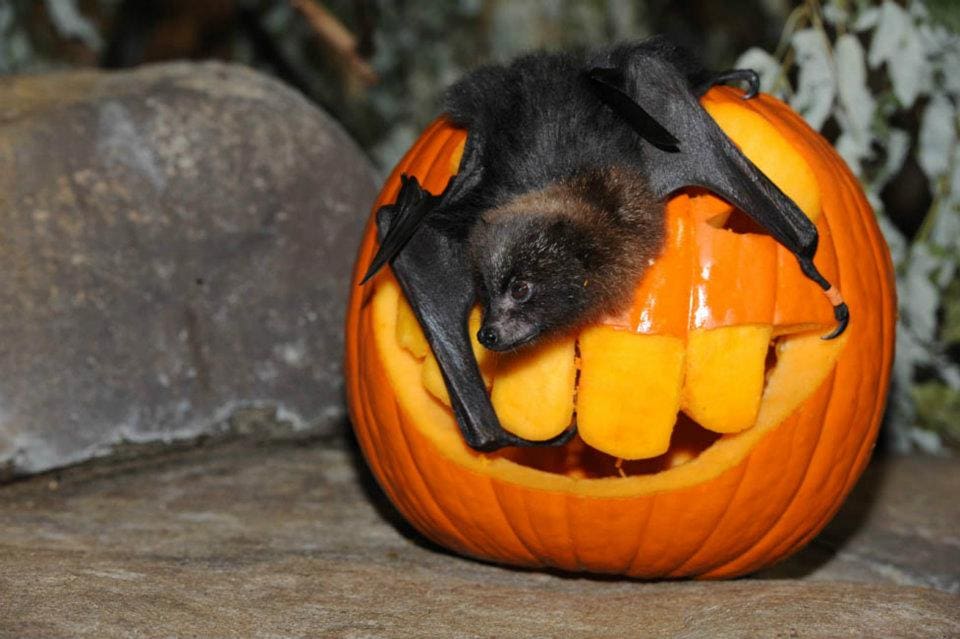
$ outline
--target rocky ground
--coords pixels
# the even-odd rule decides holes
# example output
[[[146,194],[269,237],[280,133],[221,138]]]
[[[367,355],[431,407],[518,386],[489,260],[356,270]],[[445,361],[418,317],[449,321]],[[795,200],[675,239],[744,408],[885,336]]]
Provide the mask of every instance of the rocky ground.
[[[804,552],[765,573],[736,581],[651,583],[512,570],[453,556],[427,543],[401,521],[378,490],[353,447],[341,440],[313,440],[295,444],[241,442],[120,463],[105,462],[29,479],[0,488],[0,637],[315,637],[960,637],[960,502],[956,499],[960,462],[942,459],[892,458],[874,463],[837,519]]]

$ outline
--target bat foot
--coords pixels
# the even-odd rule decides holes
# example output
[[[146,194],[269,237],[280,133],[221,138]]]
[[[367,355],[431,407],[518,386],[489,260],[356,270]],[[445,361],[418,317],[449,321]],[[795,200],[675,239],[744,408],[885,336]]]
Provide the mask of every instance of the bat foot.
[[[849,310],[847,306],[844,302],[841,302],[834,306],[834,316],[837,321],[837,325],[832,332],[822,337],[825,340],[832,340],[844,333],[849,322]]]
[[[829,283],[817,269],[810,257],[799,257],[798,261],[803,273],[823,289],[824,294],[832,306],[837,325],[828,335],[822,337],[826,340],[832,340],[844,333],[849,322],[849,310],[838,288]]]
[[[748,88],[741,99],[753,99],[759,92],[759,77],[756,71],[749,69],[732,69],[717,74],[708,81],[702,93],[711,87],[721,84],[727,84],[745,82]]]
[[[482,436],[465,437],[466,442],[471,448],[480,452],[492,452],[505,447],[552,447],[561,446],[569,442],[577,432],[576,426],[572,426],[559,435],[550,439],[541,441],[534,441],[521,438],[504,431],[492,435]]]

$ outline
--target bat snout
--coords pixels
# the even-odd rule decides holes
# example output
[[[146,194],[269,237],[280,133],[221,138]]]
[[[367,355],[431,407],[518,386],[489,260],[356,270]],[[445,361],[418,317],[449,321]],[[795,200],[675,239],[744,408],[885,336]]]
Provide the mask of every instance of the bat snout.
[[[488,321],[480,328],[477,334],[477,339],[481,345],[490,350],[502,352],[512,350],[532,341],[539,333],[534,326],[519,322],[509,321]]]
[[[481,345],[491,350],[498,350],[497,347],[500,341],[500,334],[493,326],[484,326],[478,331],[477,338]]]

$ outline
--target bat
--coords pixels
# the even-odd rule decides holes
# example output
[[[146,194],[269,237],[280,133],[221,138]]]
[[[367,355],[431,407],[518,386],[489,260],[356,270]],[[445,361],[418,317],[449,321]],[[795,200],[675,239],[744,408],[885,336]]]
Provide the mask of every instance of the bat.
[[[504,431],[489,400],[470,345],[466,321],[477,299],[485,311],[477,339],[490,350],[511,350],[555,332],[585,323],[626,304],[639,276],[661,249],[664,239],[664,201],[671,193],[689,186],[710,190],[752,217],[797,258],[804,274],[819,285],[833,304],[837,327],[825,340],[843,333],[850,315],[841,295],[812,264],[818,241],[816,228],[794,203],[737,149],[699,104],[698,98],[716,83],[746,82],[745,100],[757,95],[758,76],[747,68],[714,73],[704,70],[687,51],[660,37],[618,46],[583,57],[560,53],[529,54],[506,66],[481,67],[453,85],[446,95],[446,112],[452,122],[468,131],[460,168],[438,196],[426,192],[414,177],[404,175],[397,201],[377,211],[379,246],[362,284],[388,263],[414,311],[441,369],[459,428],[468,446],[485,452],[506,446],[559,445],[573,437],[575,426],[549,441],[532,442]]]

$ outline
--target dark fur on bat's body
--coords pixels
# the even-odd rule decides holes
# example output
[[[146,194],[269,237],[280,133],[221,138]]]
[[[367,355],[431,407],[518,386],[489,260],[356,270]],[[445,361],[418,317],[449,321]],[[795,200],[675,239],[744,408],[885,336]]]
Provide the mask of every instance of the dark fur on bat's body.
[[[595,321],[605,314],[618,313],[630,300],[636,281],[662,248],[664,236],[663,203],[651,193],[641,172],[633,167],[609,166],[600,168],[577,168],[573,175],[541,188],[505,197],[503,203],[481,213],[466,238],[467,256],[477,278],[478,296],[484,307],[484,322],[478,336],[485,347],[495,350],[510,350],[546,334]],[[519,285],[529,288],[529,298],[519,302],[511,293]]]
[[[603,314],[615,314],[629,301],[635,283],[663,245],[663,202],[649,190],[641,161],[643,140],[597,97],[592,81],[582,73],[586,60],[569,54],[533,54],[518,59],[508,66],[480,68],[448,90],[444,109],[453,122],[469,130],[484,131],[479,181],[457,208],[431,222],[465,236],[468,256],[477,280],[479,297],[484,307],[484,325],[479,334],[480,342],[492,350],[509,350],[535,340],[538,336],[593,321]],[[686,53],[665,40],[657,40],[658,52],[676,62],[694,89],[709,78]],[[509,294],[510,283],[521,281],[533,288],[530,300],[517,305]]]
[[[507,66],[482,68],[454,86],[447,96],[447,112],[452,121],[469,131],[459,170],[440,195],[429,195],[413,177],[403,176],[397,202],[378,211],[380,246],[364,281],[388,262],[419,320],[444,375],[457,421],[469,446],[485,451],[508,445],[551,445],[567,440],[573,429],[549,442],[527,442],[502,430],[490,404],[466,334],[467,315],[478,297],[486,309],[480,341],[498,350],[526,343],[548,332],[591,319],[624,303],[647,262],[659,251],[663,241],[663,200],[677,189],[696,185],[714,191],[751,216],[796,255],[805,274],[834,295],[838,335],[847,324],[846,305],[813,265],[818,233],[799,208],[745,158],[700,106],[698,98],[714,82],[749,80],[748,98],[756,92],[756,74],[742,70],[712,75],[699,68],[685,52],[660,38],[601,51],[586,59],[562,54],[532,54]]]

